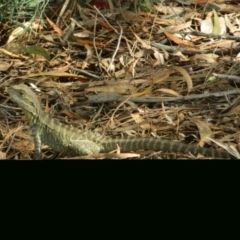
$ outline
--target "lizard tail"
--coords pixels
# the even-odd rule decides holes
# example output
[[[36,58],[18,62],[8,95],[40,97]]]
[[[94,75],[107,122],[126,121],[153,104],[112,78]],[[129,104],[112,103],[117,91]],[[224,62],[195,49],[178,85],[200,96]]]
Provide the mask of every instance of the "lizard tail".
[[[101,142],[102,147],[103,145],[103,150],[100,152],[109,152],[115,150],[119,145],[120,150],[124,152],[130,151],[143,150],[151,150],[169,152],[174,152],[186,154],[190,153],[196,156],[199,153],[205,156],[210,157],[221,159],[232,159],[236,158],[227,152],[217,150],[213,149],[199,147],[191,144],[188,144],[176,142],[172,142],[165,140],[154,138],[130,138],[128,139],[106,139]]]

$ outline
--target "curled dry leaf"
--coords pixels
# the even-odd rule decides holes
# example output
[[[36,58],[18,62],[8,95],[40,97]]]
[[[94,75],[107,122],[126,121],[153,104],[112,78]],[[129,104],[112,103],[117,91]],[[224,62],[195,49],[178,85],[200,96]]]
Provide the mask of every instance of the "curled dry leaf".
[[[188,88],[188,92],[190,92],[193,86],[192,79],[188,73],[184,68],[176,66],[171,67],[176,70],[182,74],[184,78],[184,79],[187,83]]]

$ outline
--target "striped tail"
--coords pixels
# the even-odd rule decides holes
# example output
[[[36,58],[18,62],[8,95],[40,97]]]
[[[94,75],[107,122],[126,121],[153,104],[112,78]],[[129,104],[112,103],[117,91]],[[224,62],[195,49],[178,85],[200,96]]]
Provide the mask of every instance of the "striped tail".
[[[125,152],[129,151],[144,150],[151,150],[169,152],[188,154],[190,153],[196,156],[199,153],[207,157],[211,157],[219,159],[234,159],[236,158],[227,152],[217,150],[213,149],[204,148],[190,144],[186,144],[177,142],[171,142],[171,141],[154,138],[129,138],[127,139],[106,139],[101,142],[102,147],[103,145],[103,150],[100,152],[109,152],[113,150],[117,149],[117,145],[119,146],[121,151]]]

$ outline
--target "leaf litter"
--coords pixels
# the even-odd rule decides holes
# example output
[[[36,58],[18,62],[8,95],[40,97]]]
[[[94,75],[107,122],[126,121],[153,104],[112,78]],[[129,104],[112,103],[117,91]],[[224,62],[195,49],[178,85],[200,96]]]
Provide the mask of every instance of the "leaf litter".
[[[8,131],[1,131],[1,154],[8,159],[29,158],[34,150],[31,136],[29,139],[29,128],[21,110],[10,100],[6,90],[11,85],[23,83],[40,89],[37,94],[43,106],[53,118],[57,118],[62,122],[80,129],[86,129],[113,137],[158,137],[172,141],[178,141],[210,148],[223,149],[233,153],[232,148],[236,150],[233,154],[237,155],[239,118],[238,83],[236,79],[239,75],[239,35],[240,29],[238,3],[234,1],[228,1],[214,0],[210,1],[196,0],[184,4],[180,1],[155,1],[149,5],[147,11],[142,11],[140,3],[125,5],[127,1],[122,1],[122,6],[115,6],[115,1],[95,1],[83,6],[76,1],[63,1],[56,9],[54,3],[46,8],[41,20],[36,17],[34,23],[24,22],[21,31],[12,25],[12,33],[4,29],[4,25],[1,26],[2,34],[7,40],[1,42],[0,51],[1,98],[3,103],[0,108],[9,113],[1,118],[3,128],[7,124]],[[169,159],[173,158],[192,159],[194,156],[171,153],[154,153],[147,151],[137,151],[133,153],[122,153],[120,148],[113,153],[99,154],[91,156],[95,159],[136,157],[147,158]],[[51,149],[43,145],[44,158],[52,155]],[[19,130],[18,123],[24,123],[24,129]],[[112,3],[113,8],[107,8],[109,2]],[[15,132],[15,137],[11,139],[12,133]]]

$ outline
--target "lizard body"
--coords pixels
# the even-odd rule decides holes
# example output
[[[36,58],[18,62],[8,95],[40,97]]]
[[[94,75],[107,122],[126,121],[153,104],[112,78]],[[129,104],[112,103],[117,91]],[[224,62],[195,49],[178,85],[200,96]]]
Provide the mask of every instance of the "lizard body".
[[[234,158],[233,156],[226,152],[212,149],[198,147],[198,146],[154,138],[137,138],[115,139],[108,137],[104,137],[100,134],[85,130],[80,130],[68,125],[60,123],[58,120],[52,118],[42,110],[40,103],[35,93],[30,88],[23,84],[22,84],[9,87],[8,92],[11,97],[23,110],[30,124],[34,136],[35,150],[34,159],[41,159],[41,143],[44,143],[51,147],[54,151],[59,153],[64,152],[64,154],[71,156],[76,156],[106,152],[109,152],[117,148],[117,144],[120,147],[121,151],[150,150],[175,152],[182,153],[191,153],[195,155],[199,153],[208,156],[225,159]]]

